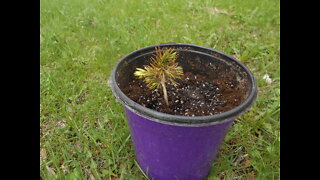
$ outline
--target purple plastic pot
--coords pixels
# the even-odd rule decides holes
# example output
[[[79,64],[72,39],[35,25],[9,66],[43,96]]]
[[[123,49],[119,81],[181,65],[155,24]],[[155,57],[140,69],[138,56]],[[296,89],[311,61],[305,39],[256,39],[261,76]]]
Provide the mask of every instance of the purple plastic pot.
[[[142,67],[155,52],[155,46],[150,46],[133,52],[120,60],[111,73],[110,82],[110,86],[114,95],[124,106],[130,129],[136,155],[137,162],[141,168],[150,179],[161,180],[171,180],[175,179],[184,180],[193,180],[204,179],[209,172],[213,161],[226,134],[234,119],[246,112],[253,104],[257,95],[257,89],[254,77],[247,67],[239,61],[232,57],[221,52],[208,48],[189,44],[175,43],[169,43],[167,44],[160,44],[161,49],[165,48],[172,47],[179,53],[178,61],[179,65],[183,67],[184,72],[191,71],[205,73],[212,79],[219,78],[217,75],[211,74],[212,70],[204,68],[204,64],[213,64],[214,70],[218,72],[231,72],[238,83],[236,88],[243,88],[246,93],[244,102],[235,108],[226,112],[210,116],[198,116],[192,117],[172,115],[159,112],[146,108],[136,103],[127,97],[121,90],[123,88],[127,86],[127,82],[133,77],[133,73],[137,67]]]

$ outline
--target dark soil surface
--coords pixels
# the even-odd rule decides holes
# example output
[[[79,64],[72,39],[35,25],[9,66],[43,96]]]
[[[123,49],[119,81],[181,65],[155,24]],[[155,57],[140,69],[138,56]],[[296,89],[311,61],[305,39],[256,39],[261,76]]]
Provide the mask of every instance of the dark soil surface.
[[[122,89],[125,94],[134,101],[145,107],[161,112],[170,114],[186,116],[204,116],[218,114],[232,109],[242,103],[244,99],[243,94],[240,89],[236,87],[235,82],[225,80],[229,78],[223,79],[209,80],[209,78],[204,75],[186,72],[181,80],[176,81],[180,83],[177,88],[167,83],[167,88],[169,103],[169,107],[166,106],[163,98],[163,94],[162,90],[149,90],[143,80],[135,78],[132,80],[126,88]]]

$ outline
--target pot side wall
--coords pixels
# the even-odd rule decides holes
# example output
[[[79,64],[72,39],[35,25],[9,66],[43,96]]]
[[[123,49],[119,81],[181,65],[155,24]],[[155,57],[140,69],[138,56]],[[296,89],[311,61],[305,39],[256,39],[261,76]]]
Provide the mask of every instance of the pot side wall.
[[[176,179],[191,180],[204,179],[209,172],[213,161],[227,132],[233,121],[233,119],[214,125],[197,127],[187,126],[177,126],[155,122],[138,115],[126,108],[125,109],[128,121],[134,146],[137,161],[143,171],[151,178],[155,180],[167,180]]]

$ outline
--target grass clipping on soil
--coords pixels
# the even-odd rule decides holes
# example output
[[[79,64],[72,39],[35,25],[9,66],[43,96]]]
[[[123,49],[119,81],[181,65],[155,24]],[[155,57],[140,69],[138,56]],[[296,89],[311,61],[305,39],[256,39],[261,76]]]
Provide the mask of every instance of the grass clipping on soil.
[[[166,106],[169,106],[169,104],[167,92],[166,83],[169,82],[176,87],[178,84],[175,80],[181,78],[183,74],[183,70],[181,66],[180,67],[176,61],[176,60],[178,56],[177,52],[175,52],[173,48],[166,49],[163,53],[160,49],[160,47],[156,47],[156,52],[155,56],[150,59],[151,60],[150,65],[146,65],[145,64],[144,69],[138,67],[134,73],[135,77],[136,76],[140,79],[144,79],[144,81],[147,85],[147,86],[150,90],[157,89],[162,89]]]

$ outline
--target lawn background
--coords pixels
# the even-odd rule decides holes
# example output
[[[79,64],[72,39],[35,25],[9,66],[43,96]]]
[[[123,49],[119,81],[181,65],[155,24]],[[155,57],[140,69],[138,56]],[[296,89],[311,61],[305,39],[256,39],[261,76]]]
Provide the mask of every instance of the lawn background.
[[[248,66],[256,78],[259,90],[258,98],[255,104],[249,112],[236,120],[226,137],[207,179],[279,179],[280,165],[280,46],[280,20],[279,16],[280,2],[276,0],[218,0],[214,1],[178,0],[151,0],[147,1],[129,0],[42,0],[40,7],[40,131],[40,175],[44,179],[146,179],[139,169],[134,159],[134,152],[128,127],[122,107],[114,98],[108,86],[108,78],[115,63],[129,53],[143,47],[160,43],[171,42],[189,43],[217,49],[235,57]],[[271,78],[271,82],[264,79],[266,74]]]

